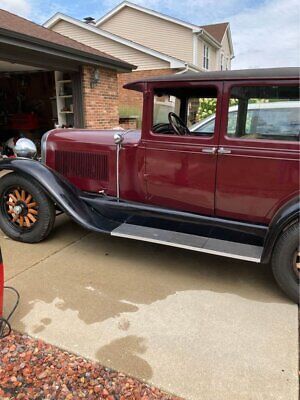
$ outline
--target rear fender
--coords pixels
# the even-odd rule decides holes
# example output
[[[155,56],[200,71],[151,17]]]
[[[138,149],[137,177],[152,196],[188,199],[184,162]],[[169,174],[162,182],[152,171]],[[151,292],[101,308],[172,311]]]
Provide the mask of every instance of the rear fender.
[[[109,219],[104,217],[86,204],[79,196],[82,195],[81,191],[74,186],[61,175],[55,171],[35,160],[15,158],[17,159],[5,159],[0,162],[0,171],[3,170],[12,171],[23,176],[32,178],[38,183],[52,200],[55,203],[68,215],[79,224],[85,228],[93,231],[109,233],[119,224]]]
[[[266,263],[270,262],[273,250],[277,240],[283,231],[292,224],[299,221],[300,213],[300,208],[299,195],[289,201],[282,207],[278,211],[273,218],[270,224],[265,241],[264,246],[264,250],[262,256],[262,262]]]

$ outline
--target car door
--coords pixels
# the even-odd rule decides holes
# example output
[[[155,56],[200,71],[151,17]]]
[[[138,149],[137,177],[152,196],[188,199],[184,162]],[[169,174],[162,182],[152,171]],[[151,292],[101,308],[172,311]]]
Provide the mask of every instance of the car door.
[[[298,82],[290,80],[284,81],[267,81],[259,83],[246,81],[237,83],[231,82],[224,83],[223,106],[224,114],[222,119],[219,150],[218,155],[216,193],[216,216],[265,224],[269,223],[276,210],[290,199],[297,195],[299,188],[299,134],[300,124],[299,91]],[[236,117],[229,125],[228,116],[233,106],[238,109]]]
[[[173,84],[170,88],[167,84],[160,85],[159,89],[154,87],[151,91],[149,109],[152,116],[166,114],[169,110],[180,112],[182,117],[190,125],[199,119],[200,102],[201,108],[200,117],[207,117],[203,103],[214,102],[214,110],[209,110],[214,116],[215,120],[214,129],[209,132],[194,133],[190,135],[180,136],[175,135],[170,132],[158,133],[153,129],[153,118],[149,118],[149,124],[144,136],[143,144],[145,148],[145,177],[148,203],[163,207],[209,215],[214,215],[215,182],[217,159],[217,150],[221,107],[222,83],[200,84],[194,82],[192,86],[186,83]],[[171,97],[163,94],[160,98],[161,108],[157,109],[155,101],[156,91],[160,89],[160,93],[180,93],[181,98],[186,97],[178,109],[172,107]],[[159,119],[154,122],[159,123]]]

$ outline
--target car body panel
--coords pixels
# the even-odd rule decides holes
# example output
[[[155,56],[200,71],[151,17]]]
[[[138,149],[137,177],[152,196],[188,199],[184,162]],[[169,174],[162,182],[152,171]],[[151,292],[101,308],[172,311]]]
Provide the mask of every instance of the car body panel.
[[[274,215],[281,206],[299,193],[299,177],[300,145],[298,141],[288,141],[253,139],[240,139],[227,136],[227,125],[228,113],[224,111],[221,125],[219,146],[231,152],[227,154],[218,154],[218,165],[216,191],[216,216],[260,223],[269,224]],[[226,82],[224,86],[223,99],[223,110],[228,109],[229,98],[231,86],[236,86],[236,82]],[[273,81],[258,83],[262,85],[284,85],[299,85],[295,79],[282,82]],[[259,84],[254,81],[242,81],[239,85],[255,86]]]
[[[138,150],[140,142],[141,134],[140,130],[121,131],[111,130],[104,131],[98,130],[56,129],[47,134],[46,153],[46,162],[48,166],[66,176],[68,180],[81,190],[97,193],[104,191],[107,195],[116,196],[116,146],[114,142],[114,136],[118,131],[123,135],[124,139],[120,162],[120,178],[122,182],[122,197],[129,197],[133,200],[143,201],[145,197],[143,189],[143,176],[139,173],[129,176],[125,171],[132,170],[137,171],[143,169],[144,163],[143,151]],[[99,175],[99,170],[105,169],[104,176]]]
[[[193,90],[200,90],[204,87],[213,87],[218,91],[217,120],[215,133],[210,137],[159,135],[152,132],[152,118],[147,118],[153,115],[154,86],[149,85],[144,106],[143,132],[142,141],[145,147],[145,176],[147,188],[147,202],[151,204],[208,215],[214,215],[215,178],[217,163],[217,155],[204,153],[208,149],[217,147],[219,139],[219,132],[217,128],[220,122],[221,116],[222,83],[194,83]],[[171,88],[185,88],[187,84],[176,83]]]

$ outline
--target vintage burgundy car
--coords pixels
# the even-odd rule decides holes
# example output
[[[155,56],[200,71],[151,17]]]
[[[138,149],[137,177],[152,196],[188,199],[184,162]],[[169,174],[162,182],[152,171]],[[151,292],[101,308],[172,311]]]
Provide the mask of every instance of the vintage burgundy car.
[[[116,236],[152,242],[259,263],[271,263],[276,280],[290,298],[298,303],[300,262],[299,257],[299,69],[295,68],[269,69],[177,74],[158,78],[145,79],[126,85],[127,89],[144,93],[142,130],[95,130],[59,129],[48,132],[43,136],[41,160],[28,159],[35,151],[34,146],[24,138],[18,142],[15,151],[18,157],[1,161],[0,169],[13,171],[0,179],[0,228],[10,237],[16,240],[31,243],[45,239],[51,231],[57,211],[63,211],[81,225],[91,230]]]

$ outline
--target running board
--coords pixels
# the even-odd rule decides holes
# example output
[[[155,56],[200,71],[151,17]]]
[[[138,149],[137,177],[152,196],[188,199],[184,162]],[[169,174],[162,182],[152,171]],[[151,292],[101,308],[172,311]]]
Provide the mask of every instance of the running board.
[[[161,244],[186,249],[201,252],[238,259],[259,263],[263,252],[263,247],[217,239],[183,233],[147,227],[125,223],[110,232],[112,236],[120,237]]]

